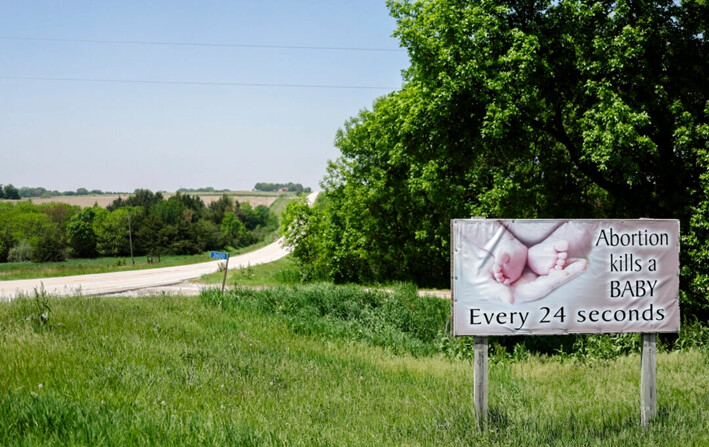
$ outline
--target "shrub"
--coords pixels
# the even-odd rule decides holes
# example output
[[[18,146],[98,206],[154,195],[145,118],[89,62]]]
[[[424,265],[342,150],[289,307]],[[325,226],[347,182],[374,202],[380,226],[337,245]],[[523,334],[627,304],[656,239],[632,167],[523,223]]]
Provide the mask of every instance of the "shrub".
[[[32,251],[32,247],[27,241],[22,241],[9,249],[8,256],[7,255],[8,262],[27,262],[31,260]]]
[[[66,245],[62,237],[62,232],[56,228],[45,232],[39,236],[37,242],[32,245],[31,255],[30,257],[31,261],[36,263],[49,262],[61,262],[66,260]]]

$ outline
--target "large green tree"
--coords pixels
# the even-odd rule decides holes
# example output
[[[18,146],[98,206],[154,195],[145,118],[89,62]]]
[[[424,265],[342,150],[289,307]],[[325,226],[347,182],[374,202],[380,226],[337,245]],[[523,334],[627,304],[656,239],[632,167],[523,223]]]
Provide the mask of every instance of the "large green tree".
[[[69,248],[71,253],[74,257],[89,258],[95,258],[98,254],[96,243],[96,235],[94,227],[94,221],[99,209],[101,209],[97,206],[82,209],[71,217],[67,229]]]
[[[373,107],[347,122],[335,139],[342,156],[331,165],[323,184],[330,201],[321,206],[316,232],[324,259],[319,262],[327,276],[344,280],[413,279],[423,284],[447,285],[449,266],[449,219],[472,216],[519,218],[546,217],[653,217],[681,219],[683,238],[683,302],[694,310],[707,308],[709,277],[707,148],[709,133],[709,46],[706,36],[708,11],[706,1],[582,1],[437,0],[389,1],[388,5],[397,22],[395,34],[408,51],[411,63],[401,89],[377,100]]]
[[[4,187],[3,198],[13,200],[20,200],[21,198],[20,193],[19,195],[19,190],[12,185],[13,184],[9,184]]]

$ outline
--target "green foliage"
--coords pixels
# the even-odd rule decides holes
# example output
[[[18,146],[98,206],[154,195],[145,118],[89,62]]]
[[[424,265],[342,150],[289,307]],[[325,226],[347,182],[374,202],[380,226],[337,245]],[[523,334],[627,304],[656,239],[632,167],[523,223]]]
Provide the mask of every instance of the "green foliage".
[[[120,197],[114,200],[112,204],[106,208],[110,211],[126,206],[130,206],[148,208],[156,205],[162,202],[164,198],[161,192],[153,193],[152,191],[145,189],[136,189],[132,195],[130,195],[125,201]]]
[[[255,191],[268,192],[279,191],[285,188],[287,192],[306,193],[310,193],[312,189],[308,187],[304,188],[301,183],[294,183],[290,182],[286,183],[272,183],[260,182],[255,185],[253,189]]]
[[[4,240],[0,237],[0,263],[5,262],[7,262],[9,250],[10,250],[9,244]]]
[[[31,260],[32,252],[32,247],[27,241],[21,241],[15,245],[11,248],[9,250],[7,257],[7,262],[27,262]]]
[[[678,338],[673,344],[673,350],[679,350],[702,349],[706,352],[709,352],[709,325],[705,322],[703,323],[697,320],[692,321],[684,321],[680,328],[680,332]]]
[[[1,198],[7,199],[10,200],[20,200],[21,198],[20,193],[19,195],[19,190],[11,184],[9,184],[4,187],[3,193]]]
[[[97,209],[93,224],[93,228],[96,238],[96,249],[99,254],[103,256],[121,256],[129,253],[128,212],[124,207],[111,212],[104,209]]]
[[[285,317],[294,332],[329,339],[347,338],[365,341],[398,353],[406,352],[416,355],[429,355],[438,351],[438,342],[441,337],[447,337],[447,328],[449,303],[437,298],[422,298],[417,296],[415,288],[405,285],[398,286],[392,292],[367,290],[354,286],[336,286],[325,283],[291,288],[279,287],[257,290],[246,288],[238,288],[228,292],[223,296],[217,291],[203,292],[202,297],[205,302],[232,310],[247,308],[257,309],[266,314],[279,314]]]
[[[244,247],[271,237],[277,226],[277,218],[268,207],[258,206],[253,209],[246,203],[240,204],[225,195],[208,208],[198,196],[178,193],[165,200],[161,192],[154,193],[148,190],[140,189],[126,199],[118,198],[106,210],[97,206],[85,209],[60,203],[35,205],[30,202],[10,203],[0,203],[0,262],[5,262],[9,251],[21,241],[26,241],[32,248],[31,259],[36,262],[63,261],[68,257],[126,256],[130,253],[129,216],[135,255],[161,256],[168,254],[186,255],[200,253],[206,250],[219,250],[227,246]],[[228,212],[230,221],[223,225],[222,221]]]
[[[235,247],[239,247],[249,245],[250,241],[250,236],[244,224],[241,220],[237,219],[234,213],[227,211],[224,215],[221,223],[220,230],[226,237],[226,243]]]
[[[67,260],[65,234],[59,227],[49,227],[40,233],[35,243],[32,247],[31,256],[31,261],[36,263],[49,262],[59,262]]]
[[[178,189],[177,193],[193,193],[197,192],[202,193],[223,192],[227,192],[230,190],[228,189],[220,189],[218,190],[212,187],[203,187],[199,188],[182,188]]]
[[[210,203],[208,207],[208,212],[207,216],[214,223],[219,225],[222,221],[226,212],[235,212],[236,208],[233,200],[227,194],[223,194],[219,199]]]
[[[70,221],[67,228],[68,241],[71,252],[74,257],[92,258],[97,256],[98,252],[96,246],[96,234],[94,228],[94,221],[99,209],[98,207],[88,207],[81,210],[71,217]]]
[[[316,203],[314,208],[309,207],[306,197],[301,197],[288,203],[281,216],[281,223],[279,231],[288,245],[292,248],[293,258],[300,267],[303,278],[307,280],[322,279],[326,276],[324,272],[328,266],[328,256],[332,253],[325,253],[322,237],[324,231],[323,224],[324,213],[317,208],[321,206],[321,201]]]
[[[462,2],[453,0],[391,1],[387,3],[397,23],[396,34],[412,60],[401,89],[377,100],[372,107],[345,123],[334,141],[343,155],[329,166],[323,185],[328,201],[309,218],[311,234],[298,236],[320,251],[304,261],[321,276],[342,281],[413,280],[422,285],[447,286],[449,272],[449,219],[477,216],[500,218],[605,218],[674,217],[681,220],[683,250],[682,299],[685,313],[707,315],[709,279],[709,175],[709,45],[706,39],[707,2],[661,0],[642,2],[584,2],[576,0],[519,3],[506,1]]]

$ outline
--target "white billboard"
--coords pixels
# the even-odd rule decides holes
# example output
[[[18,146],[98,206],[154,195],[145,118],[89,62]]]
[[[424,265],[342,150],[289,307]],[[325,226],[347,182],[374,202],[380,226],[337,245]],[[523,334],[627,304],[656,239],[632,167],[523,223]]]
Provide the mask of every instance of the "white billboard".
[[[644,333],[675,332],[679,331],[679,222],[674,220],[519,220],[462,219],[452,221],[452,258],[453,335],[503,335],[640,332]]]

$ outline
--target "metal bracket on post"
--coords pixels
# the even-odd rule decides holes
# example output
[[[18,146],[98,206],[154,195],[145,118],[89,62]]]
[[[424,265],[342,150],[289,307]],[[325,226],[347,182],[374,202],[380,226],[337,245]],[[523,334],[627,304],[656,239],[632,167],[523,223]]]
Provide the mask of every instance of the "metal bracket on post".
[[[657,376],[656,349],[656,334],[642,334],[641,367],[641,425],[645,428],[649,427],[650,420],[657,414],[657,389],[656,380]]]

